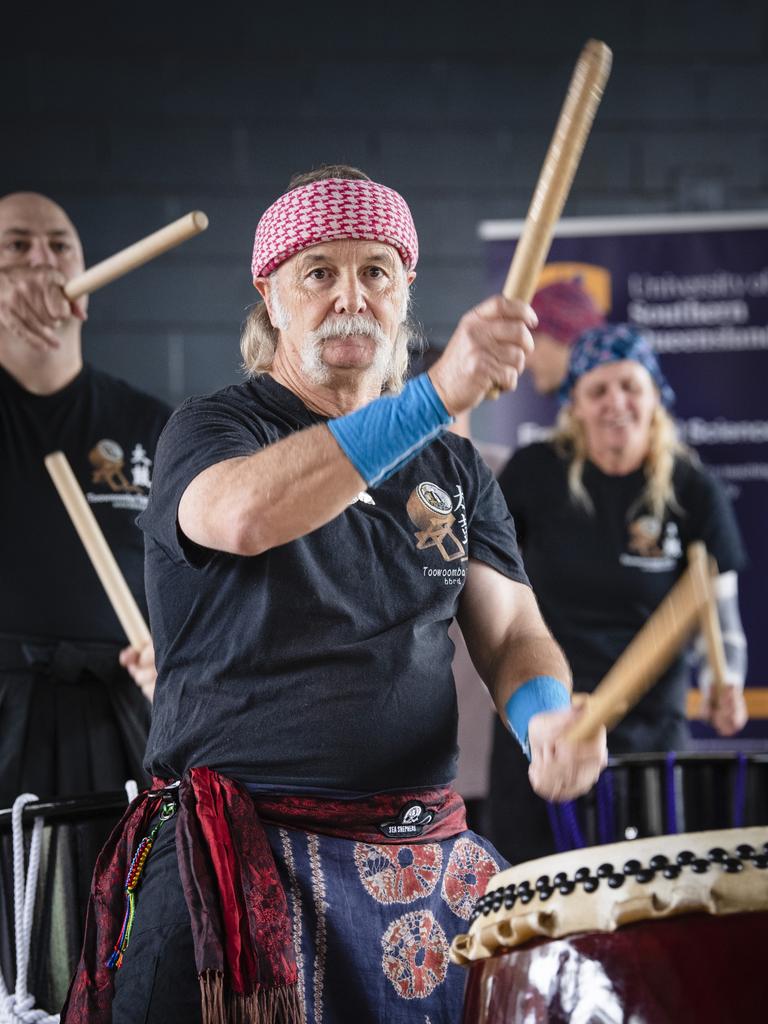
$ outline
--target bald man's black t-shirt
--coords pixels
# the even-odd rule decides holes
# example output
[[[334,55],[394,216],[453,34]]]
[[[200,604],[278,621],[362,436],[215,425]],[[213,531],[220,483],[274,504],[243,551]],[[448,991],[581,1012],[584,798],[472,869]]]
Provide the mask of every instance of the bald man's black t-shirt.
[[[146,505],[150,488],[156,443],[171,410],[161,402],[87,365],[68,385],[52,395],[33,395],[0,367],[0,612],[0,634],[51,639],[125,643],[125,636],[43,463],[45,455],[57,450],[64,451],[136,599],[145,608],[143,580],[143,537],[134,520]]]
[[[310,534],[250,558],[198,548],[179,535],[177,506],[188,484],[209,465],[246,455],[323,420],[273,379],[266,377],[185,404],[174,415],[160,441],[151,500],[138,522],[146,532],[146,584],[159,673],[146,763],[156,775],[179,775],[189,766],[204,765],[258,783],[362,792],[443,784],[455,775],[456,706],[448,628],[456,612],[470,558],[480,560],[516,582],[528,583],[516,547],[513,524],[495,480],[470,443],[449,433],[436,440],[391,478],[359,496],[343,513]]]

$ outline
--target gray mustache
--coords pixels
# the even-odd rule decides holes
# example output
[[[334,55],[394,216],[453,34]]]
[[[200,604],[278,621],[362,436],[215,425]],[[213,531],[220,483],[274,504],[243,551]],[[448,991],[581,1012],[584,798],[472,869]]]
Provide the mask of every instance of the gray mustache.
[[[388,340],[383,330],[377,322],[360,315],[344,315],[327,319],[310,335],[312,342],[318,342],[334,338],[357,336],[369,337],[380,345],[386,344]]]

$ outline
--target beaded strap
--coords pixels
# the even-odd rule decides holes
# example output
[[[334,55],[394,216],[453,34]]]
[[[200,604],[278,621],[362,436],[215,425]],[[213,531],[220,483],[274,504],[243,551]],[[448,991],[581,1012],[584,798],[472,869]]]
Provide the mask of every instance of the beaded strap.
[[[117,970],[122,966],[124,954],[128,946],[135,916],[136,890],[140,882],[144,867],[161,826],[176,813],[176,803],[170,800],[163,803],[159,819],[146,836],[142,838],[131,861],[126,877],[124,887],[126,906],[121,931],[112,953],[104,965],[108,968]]]

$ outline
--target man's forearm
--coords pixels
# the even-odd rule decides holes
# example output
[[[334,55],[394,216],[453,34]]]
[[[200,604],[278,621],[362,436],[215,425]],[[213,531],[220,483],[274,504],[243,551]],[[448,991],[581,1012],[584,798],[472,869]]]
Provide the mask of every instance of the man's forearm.
[[[495,703],[504,721],[506,721],[505,709],[509,699],[518,688],[529,680],[541,676],[549,676],[558,680],[570,691],[572,687],[571,672],[562,650],[550,634],[538,631],[532,631],[517,634],[504,644],[492,666],[491,677],[487,682],[493,693]]]
[[[739,612],[738,597],[738,578],[734,570],[718,575],[714,580],[717,614],[721,631],[726,671],[726,680],[728,684],[743,687],[746,678],[747,666],[747,644]],[[697,638],[696,647],[700,659],[699,680],[699,690],[709,691],[713,682],[713,672],[707,656],[707,647],[704,636],[700,634]]]
[[[374,486],[391,476],[448,426],[451,419],[427,375],[423,374],[410,381],[399,395],[379,398],[347,414],[284,439],[249,457],[230,460],[209,468],[190,484],[179,505],[179,523],[186,536],[200,545],[236,554],[253,555],[301,537],[335,518],[366,486]]]
[[[533,593],[529,586],[506,577],[485,563],[471,560],[458,614],[459,622],[475,667],[493,696],[496,705],[505,721],[505,706],[511,695],[528,680],[548,675],[559,680],[570,691],[571,675],[567,660],[545,624]]]
[[[340,514],[366,485],[342,451],[326,426],[319,424],[289,436],[247,457],[231,459],[211,467],[199,475],[185,491],[179,506],[179,523],[186,537],[203,546],[239,555],[253,555],[291,541],[320,527]]]

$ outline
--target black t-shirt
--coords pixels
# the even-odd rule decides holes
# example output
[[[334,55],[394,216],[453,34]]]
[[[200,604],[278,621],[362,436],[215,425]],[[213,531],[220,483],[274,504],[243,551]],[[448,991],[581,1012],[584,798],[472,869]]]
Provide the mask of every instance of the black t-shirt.
[[[55,449],[64,451],[135,597],[144,608],[142,532],[135,525],[136,514],[146,506],[157,440],[171,410],[163,403],[87,365],[69,385],[49,396],[32,395],[0,367],[0,593],[0,632],[49,638],[124,643],[126,638],[44,465],[44,457]]]
[[[741,569],[745,557],[732,509],[716,480],[700,466],[681,458],[676,461],[672,480],[680,512],[668,509],[661,524],[637,504],[647,480],[642,469],[624,476],[609,476],[587,461],[582,479],[594,506],[594,515],[576,506],[570,496],[567,481],[568,462],[549,443],[538,443],[517,451],[498,479],[514,519],[527,571],[545,619],[571,663],[575,690],[592,691],[686,569],[686,548],[693,540],[703,540],[722,572]],[[681,656],[608,739],[612,749],[659,749],[672,720],[683,721],[687,675]]]
[[[445,783],[455,775],[456,705],[451,666],[453,646],[447,634],[461,594],[469,558],[481,560],[515,581],[527,582],[517,550],[512,521],[492,475],[469,442],[445,433],[391,478],[362,495],[332,521],[304,537],[250,558],[201,549],[182,538],[177,526],[177,506],[187,485],[205,468],[229,458],[245,455],[322,420],[269,376],[186,403],[173,416],[159,444],[155,482],[148,509],[138,521],[146,533],[146,582],[159,674],[146,762],[155,774],[180,774],[189,766],[203,765],[265,783],[366,791]]]

